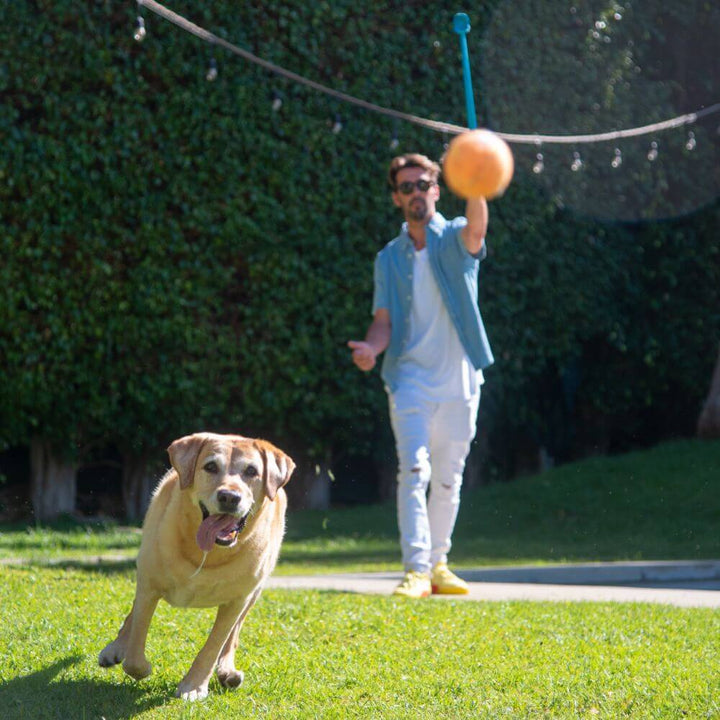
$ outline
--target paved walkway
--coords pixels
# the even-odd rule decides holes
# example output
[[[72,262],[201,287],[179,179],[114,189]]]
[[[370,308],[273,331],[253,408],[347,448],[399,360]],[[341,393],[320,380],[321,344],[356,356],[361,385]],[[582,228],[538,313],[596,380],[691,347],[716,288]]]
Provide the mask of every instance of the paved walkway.
[[[488,568],[456,571],[469,583],[470,593],[465,596],[433,596],[437,601],[449,598],[482,601],[530,600],[535,601],[563,601],[630,602],[657,603],[688,607],[720,607],[720,561],[662,561],[658,562],[622,562]],[[349,593],[390,594],[401,578],[401,573],[350,573],[316,576],[273,576],[266,587],[277,589],[315,589]]]

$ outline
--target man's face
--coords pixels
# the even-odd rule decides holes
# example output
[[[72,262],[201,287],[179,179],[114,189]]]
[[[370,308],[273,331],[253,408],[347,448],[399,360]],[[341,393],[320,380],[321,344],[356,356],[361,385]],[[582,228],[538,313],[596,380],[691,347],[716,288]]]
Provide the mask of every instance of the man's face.
[[[402,209],[406,220],[414,222],[428,222],[435,212],[435,206],[439,196],[439,188],[429,172],[419,167],[411,167],[400,170],[396,177],[396,188],[392,195],[393,201],[396,206]],[[423,181],[428,185],[424,191],[418,187],[418,183],[423,187]]]

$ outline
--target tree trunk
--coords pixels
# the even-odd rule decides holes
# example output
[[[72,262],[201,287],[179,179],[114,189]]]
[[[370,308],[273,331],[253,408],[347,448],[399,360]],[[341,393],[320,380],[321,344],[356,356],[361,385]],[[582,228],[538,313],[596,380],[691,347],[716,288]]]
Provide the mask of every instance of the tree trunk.
[[[710,390],[698,420],[697,433],[699,437],[707,439],[716,438],[720,438],[720,349],[712,377]]]
[[[53,454],[49,442],[39,437],[33,437],[30,446],[30,482],[31,500],[36,520],[41,522],[53,519],[75,511],[76,493],[76,465],[63,460]]]
[[[127,519],[133,521],[141,520],[144,516],[149,504],[155,483],[149,468],[148,459],[146,455],[137,456],[125,454],[123,458],[122,485],[122,490],[125,514]]]

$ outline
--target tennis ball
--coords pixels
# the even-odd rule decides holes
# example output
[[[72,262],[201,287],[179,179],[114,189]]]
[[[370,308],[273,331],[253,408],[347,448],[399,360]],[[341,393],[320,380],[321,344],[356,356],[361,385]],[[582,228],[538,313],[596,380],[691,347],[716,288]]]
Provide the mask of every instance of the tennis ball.
[[[443,176],[450,190],[460,197],[467,198],[483,197],[490,199],[503,194],[512,179],[514,170],[514,160],[509,145],[495,133],[486,129],[477,129],[463,132],[452,139],[443,159]]]

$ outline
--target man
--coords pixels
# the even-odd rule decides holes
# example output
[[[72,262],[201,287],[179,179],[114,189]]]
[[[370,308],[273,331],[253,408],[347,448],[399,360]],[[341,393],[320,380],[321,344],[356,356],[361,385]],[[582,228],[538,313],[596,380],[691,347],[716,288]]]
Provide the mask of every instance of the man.
[[[390,414],[399,464],[397,493],[398,519],[405,576],[393,594],[419,598],[432,594],[467,594],[467,584],[448,569],[447,558],[460,501],[460,490],[465,462],[475,432],[483,369],[494,362],[477,304],[477,279],[479,263],[486,255],[485,238],[489,213],[484,197],[467,200],[466,216],[448,221],[435,209],[439,196],[439,165],[421,154],[406,154],[392,159],[388,175],[393,201],[406,217],[400,234],[375,257],[373,319],[364,341],[349,341],[354,363],[364,372],[374,368],[377,356],[385,351],[381,374],[389,396]]]

